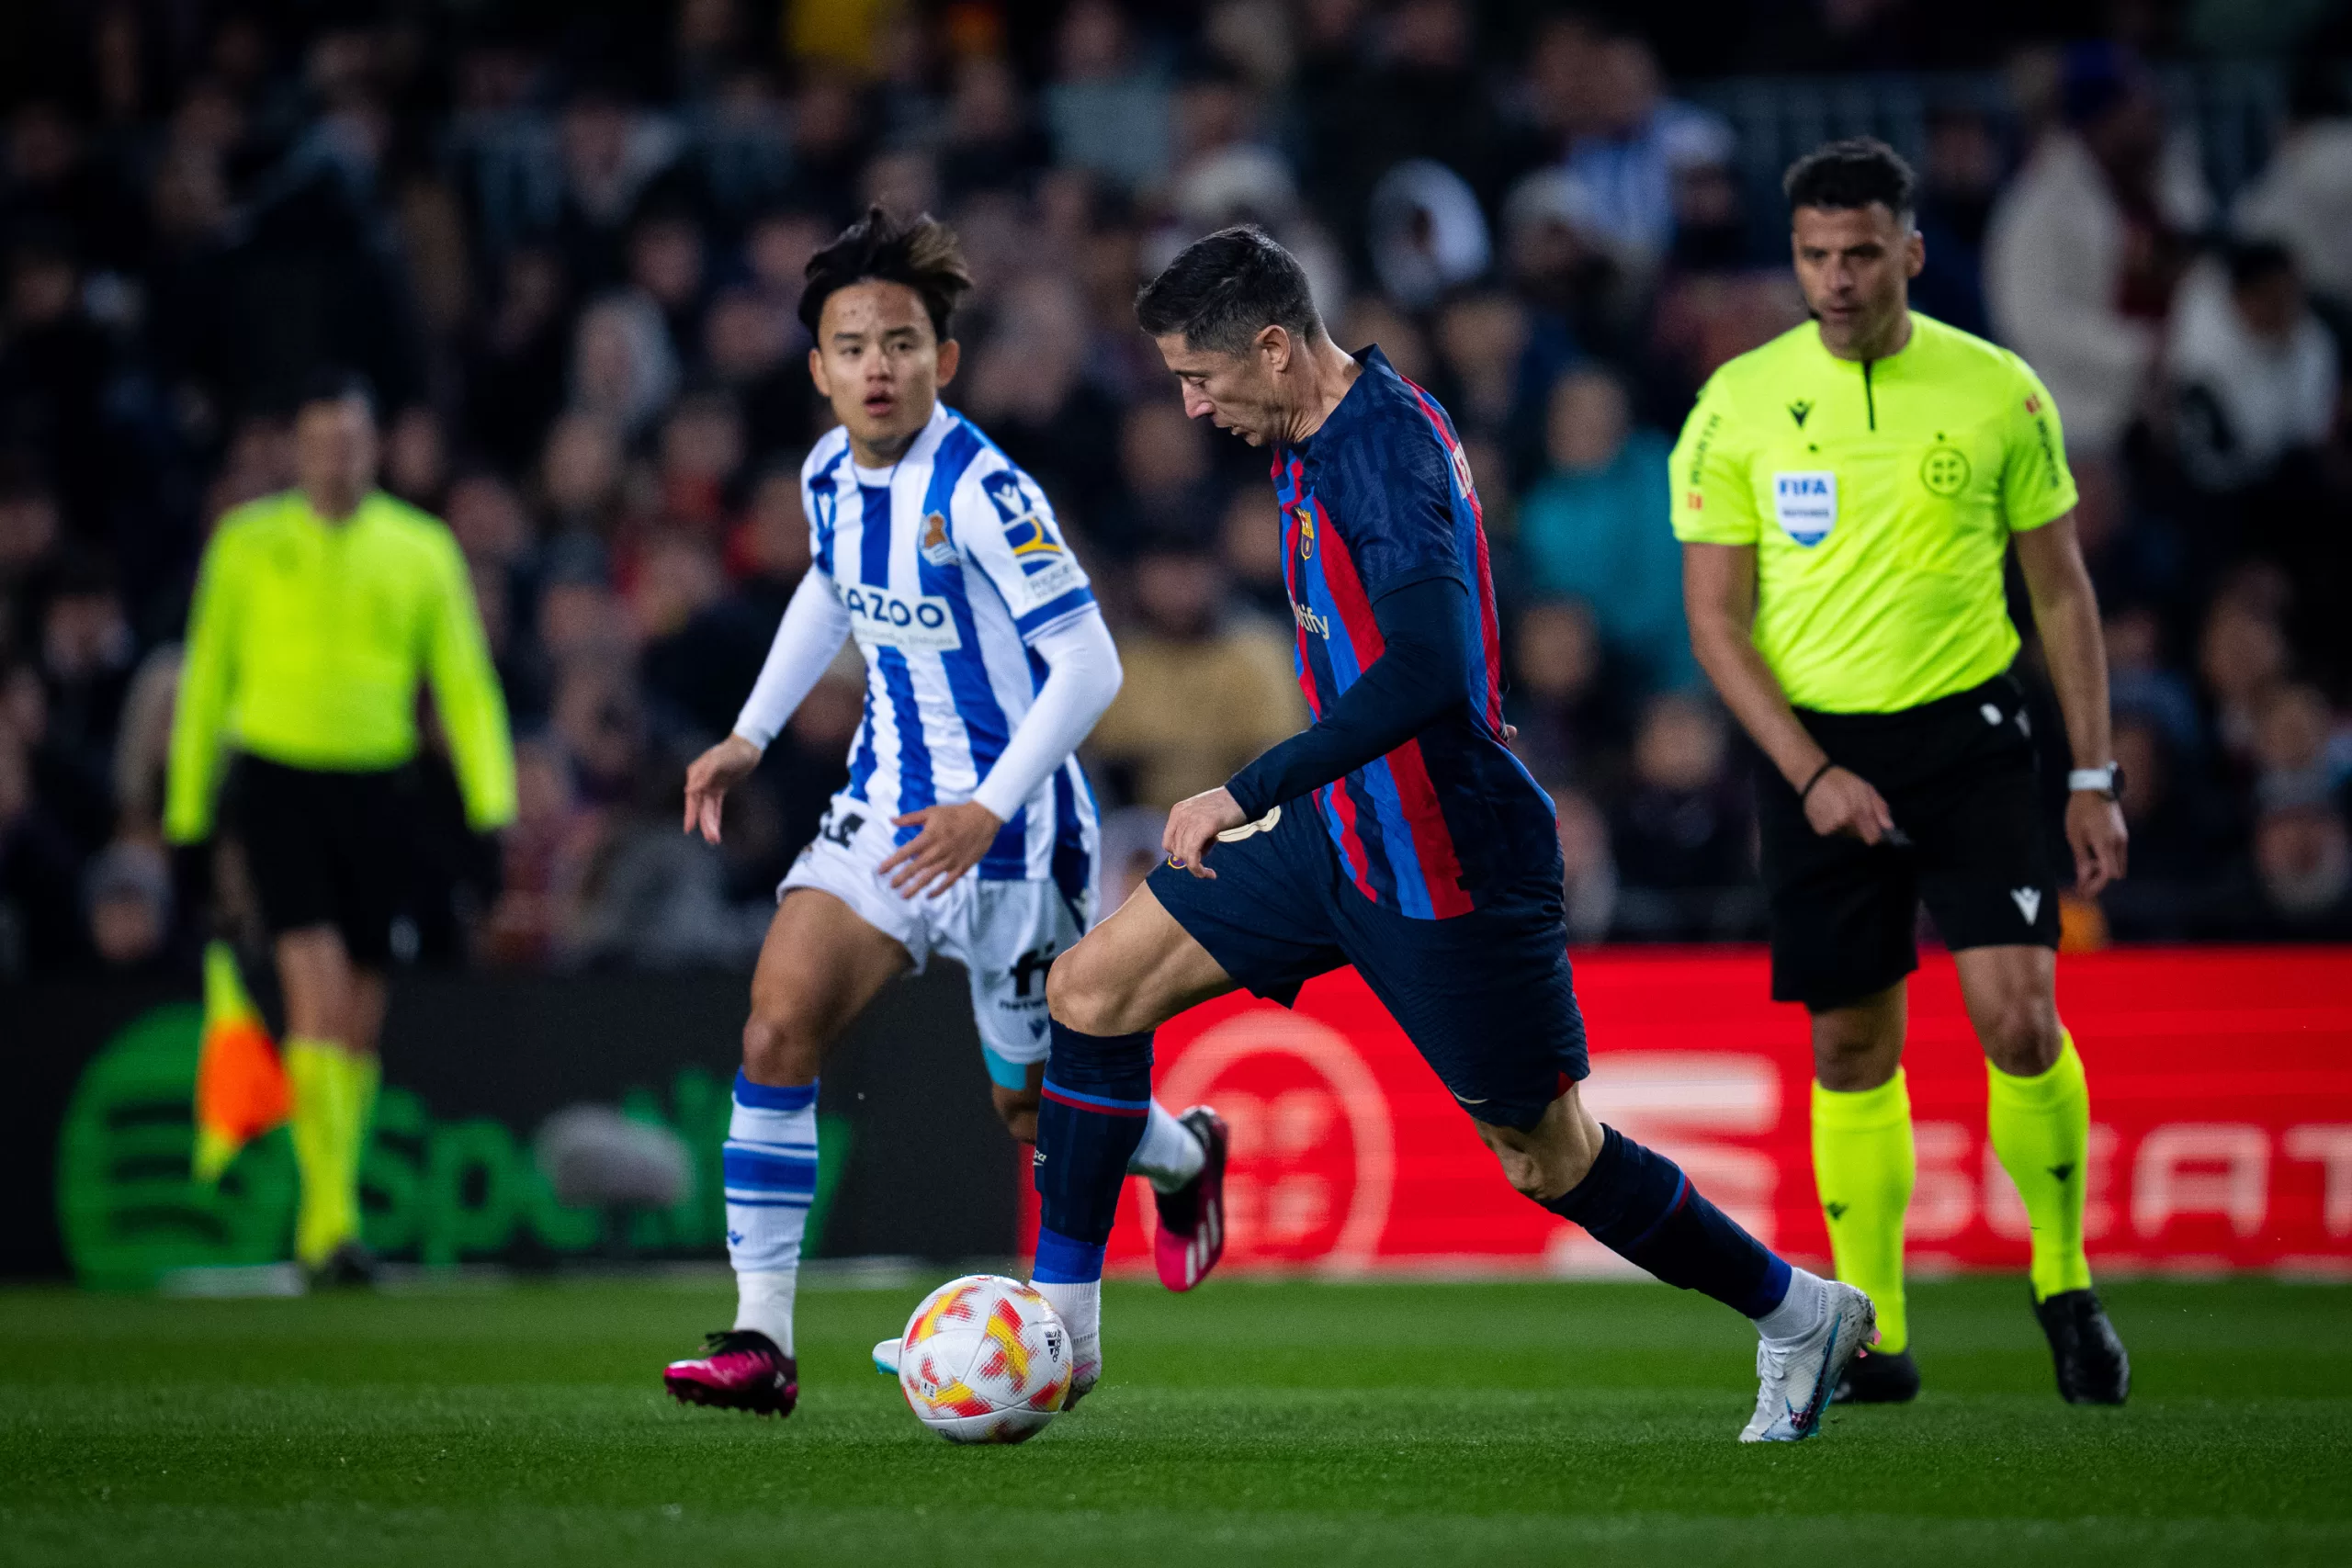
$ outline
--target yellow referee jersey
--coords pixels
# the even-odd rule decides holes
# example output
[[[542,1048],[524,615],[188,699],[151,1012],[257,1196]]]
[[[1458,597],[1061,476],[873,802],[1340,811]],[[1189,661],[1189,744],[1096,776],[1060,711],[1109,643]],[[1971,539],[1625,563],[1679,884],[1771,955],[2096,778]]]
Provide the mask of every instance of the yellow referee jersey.
[[[1679,541],[1755,547],[1758,581],[1754,640],[1794,706],[1836,713],[1892,713],[1968,689],[2005,671],[2019,648],[2003,590],[2007,537],[2046,525],[2069,512],[2078,499],[2051,394],[2019,357],[1998,346],[1915,312],[1908,343],[1879,361],[1845,361],[1829,353],[1811,321],[1723,366],[1704,387],[1671,458],[1673,528]]]
[[[461,554],[446,525],[385,493],[372,492],[348,519],[330,525],[297,490],[250,502],[224,518],[204,555],[194,600],[169,756],[164,829],[174,842],[196,841],[210,832],[225,754],[231,748],[289,766],[334,773],[398,767],[417,751],[416,694],[419,679],[430,677],[471,825],[483,829],[504,824],[514,813],[514,766],[506,713]]]

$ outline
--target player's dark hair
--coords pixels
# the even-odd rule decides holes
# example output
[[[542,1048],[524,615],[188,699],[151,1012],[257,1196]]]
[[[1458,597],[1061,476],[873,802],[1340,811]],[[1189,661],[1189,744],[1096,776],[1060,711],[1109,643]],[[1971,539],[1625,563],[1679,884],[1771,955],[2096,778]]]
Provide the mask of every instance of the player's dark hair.
[[[1874,137],[1856,137],[1826,142],[1794,162],[1784,175],[1783,186],[1792,211],[1807,207],[1830,210],[1851,210],[1883,204],[1900,220],[1908,220],[1916,208],[1917,176],[1909,164],[1891,146]]]
[[[316,367],[305,373],[295,387],[290,412],[297,413],[312,403],[339,402],[355,397],[366,404],[371,416],[378,412],[375,389],[367,375],[350,367],[332,364]]]
[[[896,282],[913,290],[921,298],[940,342],[948,341],[951,313],[974,285],[953,229],[926,213],[902,222],[877,204],[809,260],[797,315],[813,338],[817,336],[823,305],[832,293],[864,280]]]
[[[1322,327],[1305,272],[1290,254],[1256,226],[1243,225],[1218,231],[1189,245],[1136,294],[1136,313],[1143,331],[1156,338],[1181,333],[1188,349],[1239,355],[1267,325],[1279,325],[1302,343],[1311,341]]]

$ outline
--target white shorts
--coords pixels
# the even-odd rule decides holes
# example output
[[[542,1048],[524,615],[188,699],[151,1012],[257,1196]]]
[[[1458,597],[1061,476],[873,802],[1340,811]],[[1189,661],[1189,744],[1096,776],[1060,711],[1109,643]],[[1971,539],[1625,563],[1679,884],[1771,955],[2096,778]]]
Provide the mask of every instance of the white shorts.
[[[894,851],[894,829],[865,803],[835,796],[818,836],[797,859],[778,890],[779,897],[795,887],[820,890],[843,901],[866,923],[903,945],[920,974],[934,950],[962,963],[968,974],[976,1023],[991,1082],[1012,1089],[1026,1087],[1028,1066],[1046,1061],[1050,1044],[1044,975],[1053,957],[1070,947],[1093,922],[1092,892],[1076,908],[1051,880],[982,880],[976,867],[935,897],[902,897],[875,868]]]

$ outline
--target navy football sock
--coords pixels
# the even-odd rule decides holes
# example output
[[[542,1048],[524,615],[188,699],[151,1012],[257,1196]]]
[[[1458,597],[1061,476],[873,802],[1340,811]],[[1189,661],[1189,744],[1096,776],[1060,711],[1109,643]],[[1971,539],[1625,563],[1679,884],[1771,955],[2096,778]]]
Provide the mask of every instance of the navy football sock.
[[[1606,1246],[1669,1284],[1701,1292],[1755,1319],[1779,1306],[1789,1289],[1792,1268],[1703,1197],[1673,1161],[1604,1126],[1603,1146],[1588,1175],[1571,1191],[1541,1205],[1576,1223]]]
[[[1099,1277],[1102,1247],[1109,1237],[1130,1161],[1144,1136],[1150,1102],[1152,1032],[1095,1037],[1071,1030],[1057,1021],[1054,1024],[1038,1117],[1034,1181],[1040,1199],[1040,1269],[1047,1267],[1049,1252],[1062,1272],[1080,1265],[1091,1248],[1094,1277]]]

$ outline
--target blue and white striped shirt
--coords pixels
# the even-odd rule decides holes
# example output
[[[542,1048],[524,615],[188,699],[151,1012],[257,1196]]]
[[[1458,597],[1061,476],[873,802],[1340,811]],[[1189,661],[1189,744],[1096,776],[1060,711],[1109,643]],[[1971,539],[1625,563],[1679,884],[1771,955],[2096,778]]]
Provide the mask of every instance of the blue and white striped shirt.
[[[1032,703],[1048,671],[1030,644],[1094,608],[1087,574],[1067,547],[1043,490],[961,414],[941,403],[902,458],[885,473],[858,468],[842,427],[820,438],[802,468],[803,505],[811,526],[813,568],[844,607],[867,668],[864,716],[851,750],[848,794],[885,818],[971,798]],[[1075,756],[1058,765],[1008,821],[977,870],[983,880],[1056,880],[1074,898],[1086,886],[1097,840],[1097,812]],[[900,843],[919,829],[899,828]]]

